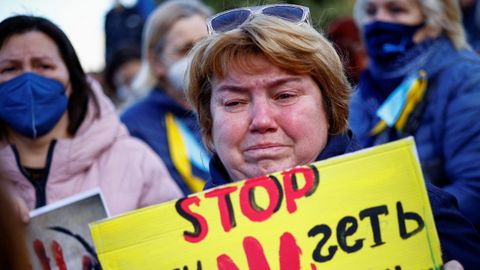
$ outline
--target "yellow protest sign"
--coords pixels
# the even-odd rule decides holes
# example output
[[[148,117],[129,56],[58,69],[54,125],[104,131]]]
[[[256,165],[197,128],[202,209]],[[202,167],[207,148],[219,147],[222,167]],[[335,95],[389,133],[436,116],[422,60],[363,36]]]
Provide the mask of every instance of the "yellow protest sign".
[[[113,219],[98,222],[91,225],[91,231],[103,269],[188,269],[192,270],[207,269],[231,270],[238,269],[262,270],[269,269],[295,270],[302,269],[439,269],[442,264],[440,246],[416,153],[413,139],[405,139],[396,142],[261,177],[235,183],[192,195],[183,199],[131,212]]]

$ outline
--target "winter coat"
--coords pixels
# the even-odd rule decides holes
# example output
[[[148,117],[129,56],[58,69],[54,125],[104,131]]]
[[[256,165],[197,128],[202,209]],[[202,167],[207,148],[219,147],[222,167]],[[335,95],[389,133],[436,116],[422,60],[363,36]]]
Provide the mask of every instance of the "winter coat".
[[[125,127],[120,122],[111,103],[103,93],[98,83],[91,80],[90,82],[99,105],[97,110],[94,100],[90,98],[85,118],[73,138],[56,140],[51,143],[46,169],[48,173],[46,183],[43,192],[35,189],[33,183],[29,181],[20,168],[18,155],[14,148],[4,140],[0,142],[0,160],[2,167],[0,174],[10,185],[12,192],[24,199],[29,209],[34,209],[40,196],[44,196],[47,204],[61,200],[73,195],[99,187],[103,195],[107,208],[111,214],[115,215],[150,205],[176,199],[181,197],[181,192],[175,184],[162,162],[151,149],[142,142],[129,136]]]
[[[170,97],[161,89],[156,88],[151,91],[148,96],[136,103],[125,111],[121,116],[121,120],[127,127],[131,135],[140,139],[148,144],[163,160],[170,174],[185,195],[196,192],[201,191],[205,181],[208,177],[208,169],[209,157],[201,142],[201,137],[199,133],[199,128],[194,114],[180,106],[175,100]],[[171,115],[175,119],[175,123],[182,123],[184,132],[190,139],[189,141],[184,139],[183,135],[170,140],[167,135],[168,131],[168,126],[166,122],[167,115]],[[187,158],[185,164],[175,164],[175,145],[184,147],[187,152]],[[195,177],[202,185],[195,188],[190,185],[188,181],[189,176]],[[186,175],[181,173],[181,165],[187,166],[191,169],[190,174]]]
[[[426,71],[428,77],[426,94],[421,103],[417,105],[412,114],[415,119],[409,122],[416,126],[411,132],[400,133],[391,128],[376,136],[368,136],[369,132],[379,120],[375,113],[383,101],[378,99],[377,93],[367,80],[361,80],[358,89],[354,94],[351,102],[349,123],[352,129],[357,136],[362,147],[380,144],[398,139],[402,137],[414,135],[425,179],[455,196],[458,201],[461,212],[478,228],[480,227],[480,148],[480,58],[471,51],[465,49],[458,52],[446,38],[440,38],[433,43],[433,53],[429,55],[424,63],[415,69],[422,69]]]
[[[460,261],[465,269],[478,269],[480,265],[480,257],[477,255],[480,250],[480,235],[471,224],[458,210],[455,198],[451,195],[427,183],[427,191],[441,245],[443,259],[446,262],[454,259]],[[345,133],[343,134],[329,137],[327,144],[322,152],[316,160],[318,161],[359,150],[359,146],[351,133]],[[208,189],[232,182],[225,168],[218,157],[214,156],[210,163],[210,169],[211,177],[206,184],[205,189]]]

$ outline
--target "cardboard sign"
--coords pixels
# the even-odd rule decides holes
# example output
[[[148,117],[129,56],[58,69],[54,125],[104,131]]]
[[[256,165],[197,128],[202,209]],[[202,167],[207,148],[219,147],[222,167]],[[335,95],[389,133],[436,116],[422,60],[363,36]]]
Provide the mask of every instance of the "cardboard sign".
[[[100,264],[94,251],[88,224],[95,221],[108,217],[108,213],[101,192],[100,188],[96,188],[45,206],[34,210],[30,212],[30,221],[26,229],[26,244],[32,269],[72,270],[93,269],[100,269]]]
[[[246,269],[256,270],[275,269],[290,270],[309,269],[439,269],[442,264],[439,242],[413,140],[409,138],[377,147],[272,174],[235,183],[192,195],[182,199],[128,213],[122,216],[92,224],[91,231],[103,269],[176,269],[183,270],[216,269],[223,270]]]

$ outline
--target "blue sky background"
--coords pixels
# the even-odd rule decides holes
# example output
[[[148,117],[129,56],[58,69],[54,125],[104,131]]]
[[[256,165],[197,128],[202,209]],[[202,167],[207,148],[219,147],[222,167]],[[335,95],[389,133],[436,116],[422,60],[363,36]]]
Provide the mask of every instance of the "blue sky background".
[[[116,0],[0,0],[0,21],[12,15],[26,14],[46,17],[58,25],[67,35],[74,46],[84,68],[87,72],[101,70],[104,66],[105,37],[104,32],[104,19],[107,12],[114,4]],[[126,5],[132,5],[136,0],[120,0]]]

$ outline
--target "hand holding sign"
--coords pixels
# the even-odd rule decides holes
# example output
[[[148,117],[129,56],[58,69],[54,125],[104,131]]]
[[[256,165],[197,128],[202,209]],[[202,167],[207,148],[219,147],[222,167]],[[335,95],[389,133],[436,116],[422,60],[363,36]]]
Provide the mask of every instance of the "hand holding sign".
[[[463,266],[457,261],[453,260],[451,261],[450,261],[444,265],[443,269],[446,270],[464,270]]]

